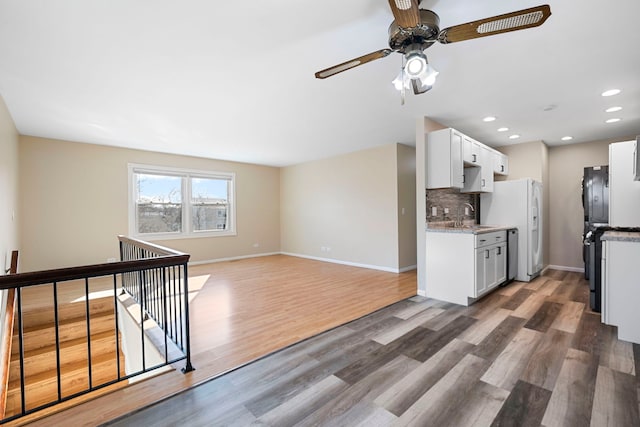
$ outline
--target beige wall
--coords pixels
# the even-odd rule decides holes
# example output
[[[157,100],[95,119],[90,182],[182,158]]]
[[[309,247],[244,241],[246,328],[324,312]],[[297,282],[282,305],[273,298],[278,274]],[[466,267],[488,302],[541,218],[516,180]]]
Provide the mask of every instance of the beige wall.
[[[397,143],[398,190],[398,201],[397,205],[398,213],[398,229],[399,265],[400,269],[416,266],[417,235],[416,230],[416,148]]]
[[[396,143],[331,158],[283,168],[281,172],[281,236],[282,252],[395,271],[400,269],[399,254],[398,187],[398,149]],[[411,257],[403,252],[404,262]],[[407,213],[404,217],[408,220],[412,219]],[[403,149],[402,157],[407,159]]]
[[[0,274],[4,274],[6,267],[7,254],[18,247],[18,228],[17,224],[18,214],[18,134],[11,116],[1,96],[0,98]]]
[[[514,180],[524,178],[531,178],[543,182],[543,163],[547,163],[543,159],[546,152],[546,145],[540,140],[531,142],[507,146],[497,147],[497,150],[505,154],[509,157],[509,176],[495,176],[496,180]]]
[[[237,236],[160,241],[156,243],[190,253],[193,262],[264,253],[278,252],[280,248],[280,201],[279,188],[280,170],[276,168],[182,156],[21,136],[19,147],[20,157],[21,265],[24,271],[106,262],[107,258],[118,257],[117,234],[128,234],[128,181],[128,163],[134,163],[213,171],[236,172]]]

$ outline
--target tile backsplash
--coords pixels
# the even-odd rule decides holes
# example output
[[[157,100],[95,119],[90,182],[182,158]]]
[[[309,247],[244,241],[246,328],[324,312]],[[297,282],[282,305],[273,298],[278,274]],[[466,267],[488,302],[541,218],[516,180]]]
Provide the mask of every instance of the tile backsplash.
[[[479,210],[479,196],[475,194],[460,193],[459,189],[438,189],[434,190],[426,190],[426,222],[453,221],[457,219],[459,208],[461,215],[461,220],[466,221],[475,220],[479,223],[479,219],[476,215]],[[470,212],[470,215],[464,215],[464,203],[470,203],[474,208],[475,212]],[[432,211],[433,206],[437,208],[437,215],[433,216]],[[448,208],[448,214],[444,213],[445,208]]]

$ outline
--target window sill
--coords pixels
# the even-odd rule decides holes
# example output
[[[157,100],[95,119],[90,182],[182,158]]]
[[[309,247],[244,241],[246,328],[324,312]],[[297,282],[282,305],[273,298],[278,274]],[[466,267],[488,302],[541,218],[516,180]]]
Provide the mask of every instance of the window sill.
[[[134,234],[134,238],[146,241],[180,240],[185,240],[203,238],[210,238],[223,237],[236,236],[238,232],[234,231],[223,231],[221,232],[206,232],[184,233],[180,234],[172,233],[144,234]]]

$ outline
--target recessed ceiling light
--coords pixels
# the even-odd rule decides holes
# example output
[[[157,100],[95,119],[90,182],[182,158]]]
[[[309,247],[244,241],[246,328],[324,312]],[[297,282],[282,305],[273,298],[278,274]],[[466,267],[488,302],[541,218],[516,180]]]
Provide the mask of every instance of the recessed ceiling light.
[[[496,130],[499,132],[505,132],[509,130],[509,128],[507,127],[502,127]]]
[[[573,139],[573,137],[571,136],[565,136],[560,139],[563,141],[568,141]]]
[[[621,119],[619,118],[612,118],[607,120],[606,119],[605,123],[615,123],[621,121]]]
[[[514,135],[509,136],[509,139],[516,139],[520,138],[520,135],[516,134],[512,134]]]
[[[622,107],[618,106],[613,106],[615,107],[610,107],[604,111],[608,113],[615,112],[622,110]]]
[[[496,117],[492,116],[488,116],[482,119],[484,120],[482,121],[487,122],[492,122],[496,120]]]
[[[602,96],[605,97],[613,96],[618,94],[622,91],[618,89],[611,89],[602,93]]]

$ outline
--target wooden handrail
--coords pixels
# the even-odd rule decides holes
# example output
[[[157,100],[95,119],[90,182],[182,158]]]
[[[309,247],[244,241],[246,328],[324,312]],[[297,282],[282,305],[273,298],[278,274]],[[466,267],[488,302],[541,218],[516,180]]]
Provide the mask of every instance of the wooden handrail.
[[[2,390],[0,390],[0,419],[5,418],[6,402],[8,392],[9,376],[11,358],[14,318],[16,299],[15,289],[8,289],[3,324],[2,342],[0,344],[0,383],[2,386]],[[14,276],[17,272],[18,258],[18,250],[12,252],[9,274]]]
[[[137,247],[142,248],[159,255],[185,255],[185,253],[181,252],[168,248],[148,242],[136,239],[121,235],[118,236],[119,241],[124,243],[128,243]]]
[[[56,282],[61,282],[131,272],[151,268],[182,265],[188,262],[190,255],[180,253],[180,255],[166,255],[154,258],[91,265],[31,272],[28,272],[5,276],[0,276],[0,289],[10,289],[20,286],[24,287]]]

